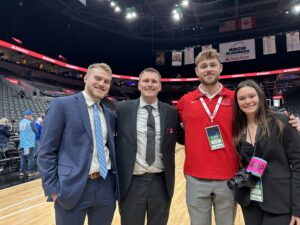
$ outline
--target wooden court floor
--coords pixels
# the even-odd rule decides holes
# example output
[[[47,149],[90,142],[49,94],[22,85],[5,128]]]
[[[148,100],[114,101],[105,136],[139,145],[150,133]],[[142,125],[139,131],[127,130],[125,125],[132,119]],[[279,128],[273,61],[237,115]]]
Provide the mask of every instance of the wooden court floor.
[[[15,186],[6,189],[0,190],[0,225],[55,225],[54,216],[53,204],[46,202],[41,186],[41,180],[39,179],[30,182]],[[168,225],[189,225],[190,223],[185,200],[185,179],[183,175],[183,170],[184,152],[183,147],[178,145],[177,147],[176,160],[176,181],[174,197],[173,197]],[[243,218],[240,209],[238,208],[235,225],[244,225]],[[120,225],[120,219],[117,209],[113,221],[113,225]],[[213,221],[212,225],[214,225]]]

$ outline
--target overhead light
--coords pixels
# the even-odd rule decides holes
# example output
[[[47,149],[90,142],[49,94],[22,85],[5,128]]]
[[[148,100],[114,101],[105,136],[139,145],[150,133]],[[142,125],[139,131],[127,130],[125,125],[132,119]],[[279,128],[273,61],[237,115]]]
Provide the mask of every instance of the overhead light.
[[[183,7],[188,7],[189,5],[189,0],[183,0],[181,4]]]
[[[121,8],[118,6],[115,7],[115,12],[117,12],[117,13],[121,11]]]
[[[300,11],[300,4],[294,6],[294,11],[297,13],[299,13]]]
[[[116,2],[115,1],[111,1],[110,4],[111,7],[115,7],[116,6]]]
[[[172,16],[175,21],[179,21],[181,18],[182,17],[182,13],[181,8],[177,6],[172,12]]]
[[[137,17],[137,13],[135,7],[130,7],[132,8],[126,8],[126,10],[124,11],[126,11],[125,15],[126,19],[130,20],[133,19]]]

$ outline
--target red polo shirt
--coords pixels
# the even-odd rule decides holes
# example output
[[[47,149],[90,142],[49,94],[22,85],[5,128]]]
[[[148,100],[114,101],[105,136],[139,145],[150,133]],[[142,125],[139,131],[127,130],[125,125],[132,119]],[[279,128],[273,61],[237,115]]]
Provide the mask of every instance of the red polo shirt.
[[[184,167],[184,173],[191,176],[204,179],[219,180],[223,180],[232,178],[238,169],[238,158],[233,147],[232,136],[232,128],[234,105],[234,92],[228,89],[223,86],[221,90],[217,95],[210,99],[204,94],[200,92],[199,87],[194,91],[184,95],[177,103],[177,108],[185,128],[185,149],[186,155]],[[214,125],[219,125],[225,147],[217,150],[211,150],[206,133],[205,128]],[[212,123],[200,100],[200,96],[203,98],[211,113],[213,114],[220,95],[223,96],[222,102],[216,115]]]

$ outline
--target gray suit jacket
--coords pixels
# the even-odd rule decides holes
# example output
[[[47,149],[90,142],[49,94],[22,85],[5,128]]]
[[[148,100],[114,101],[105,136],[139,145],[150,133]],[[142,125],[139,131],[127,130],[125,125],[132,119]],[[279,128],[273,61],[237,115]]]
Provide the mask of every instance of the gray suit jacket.
[[[136,160],[137,146],[137,113],[139,105],[139,99],[131,100],[120,102],[118,103],[116,112],[117,118],[116,154],[116,157],[120,182],[120,192],[122,198],[125,195],[129,187],[133,173],[134,165]],[[170,198],[172,197],[174,191],[175,169],[175,150],[177,131],[178,114],[175,108],[165,103],[158,101],[158,107],[160,116],[161,136],[161,149],[163,153],[163,159],[165,170],[165,177],[167,190]]]
[[[50,195],[55,192],[58,194],[58,199],[63,208],[68,210],[73,208],[80,198],[82,194],[87,181],[92,158],[93,146],[93,137],[86,103],[82,92],[72,96],[57,98],[52,101],[46,113],[40,142],[38,159],[42,182],[45,194],[51,200]],[[115,149],[114,136],[115,120],[114,116],[106,107],[102,106],[104,111],[104,115],[106,120],[108,134],[107,141],[110,152],[110,156],[112,164],[112,170],[115,180],[115,187],[116,197],[118,197],[118,181],[115,157]]]

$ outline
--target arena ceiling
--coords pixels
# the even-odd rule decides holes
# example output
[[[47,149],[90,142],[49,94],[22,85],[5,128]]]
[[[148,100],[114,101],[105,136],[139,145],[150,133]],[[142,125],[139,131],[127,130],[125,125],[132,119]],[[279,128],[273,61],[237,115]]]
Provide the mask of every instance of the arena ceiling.
[[[219,33],[219,24],[224,21],[250,16],[254,16],[256,21],[256,25],[255,29],[244,30],[242,34],[249,35],[259,35],[262,33],[281,31],[288,29],[297,29],[299,26],[299,17],[292,12],[291,8],[300,1],[296,0],[191,0],[189,5],[186,9],[180,5],[182,0],[118,0],[118,4],[122,10],[120,13],[115,13],[113,9],[110,5],[111,0],[86,0],[86,7],[77,0],[42,0],[44,4],[65,15],[69,18],[79,21],[87,25],[97,29],[139,39],[172,40],[192,40],[209,39],[217,37],[235,35],[235,32],[231,32]],[[130,7],[135,7],[138,17],[131,21],[125,20],[125,10]],[[176,4],[181,8],[182,18],[179,22],[174,22],[171,15]]]

